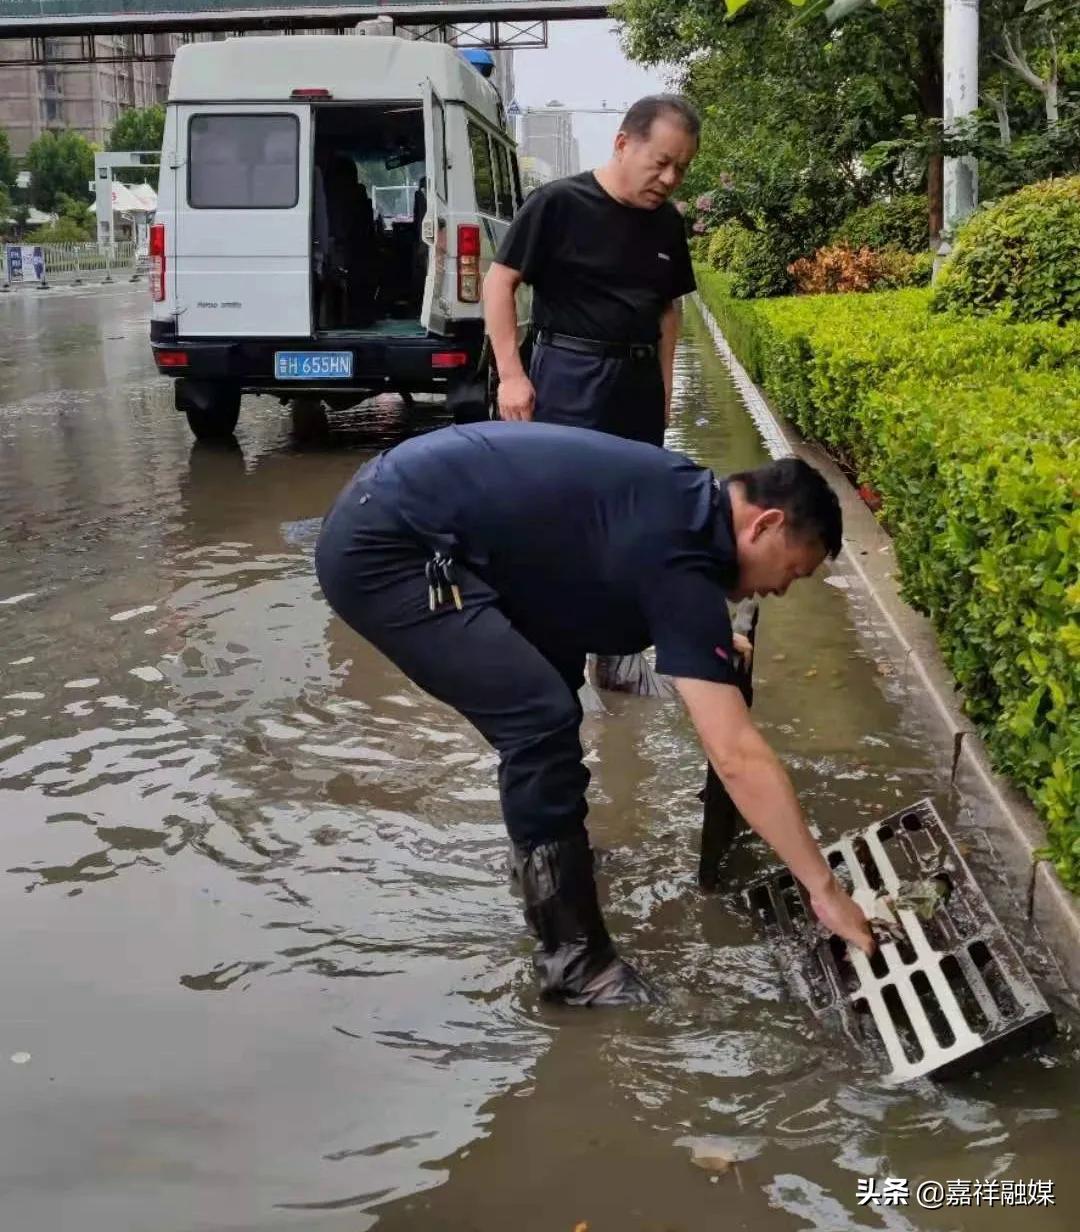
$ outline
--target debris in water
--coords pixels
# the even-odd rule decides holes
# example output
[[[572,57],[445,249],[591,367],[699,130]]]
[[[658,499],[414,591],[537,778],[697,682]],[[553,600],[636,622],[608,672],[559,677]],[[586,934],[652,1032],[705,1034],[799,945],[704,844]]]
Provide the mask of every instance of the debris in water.
[[[11,1061],[16,1064],[21,1065],[28,1063],[31,1059],[31,1053],[24,1051],[19,1051],[11,1055]]]
[[[945,877],[930,877],[923,880],[900,882],[896,893],[887,899],[894,910],[904,909],[912,911],[922,920],[930,920],[939,906],[948,900],[950,885]]]
[[[703,1170],[719,1174],[725,1174],[736,1164],[756,1157],[764,1147],[764,1140],[760,1138],[709,1136],[678,1139],[676,1145],[690,1147],[692,1163]]]
[[[805,678],[810,679],[815,678],[818,674],[818,670],[815,668],[811,668],[805,672]]]
[[[154,613],[157,609],[157,605],[145,605],[140,607],[119,612],[110,617],[110,621],[115,623],[126,622],[139,616]]]

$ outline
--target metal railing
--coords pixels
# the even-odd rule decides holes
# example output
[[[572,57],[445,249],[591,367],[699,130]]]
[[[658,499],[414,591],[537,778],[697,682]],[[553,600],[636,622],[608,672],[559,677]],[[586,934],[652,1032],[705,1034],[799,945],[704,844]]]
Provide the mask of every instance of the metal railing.
[[[90,242],[78,243],[58,243],[35,245],[41,249],[44,260],[44,278],[39,282],[35,277],[9,281],[8,267],[0,248],[0,291],[18,290],[26,287],[46,290],[53,286],[66,286],[134,280],[145,270],[146,262],[145,254],[138,252],[135,241],[119,241],[111,244]]]

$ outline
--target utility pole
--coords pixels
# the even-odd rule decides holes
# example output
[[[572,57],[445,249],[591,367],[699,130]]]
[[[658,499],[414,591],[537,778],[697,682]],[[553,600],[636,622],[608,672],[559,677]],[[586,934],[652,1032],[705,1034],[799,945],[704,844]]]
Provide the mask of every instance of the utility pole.
[[[944,96],[943,103],[944,127],[947,135],[954,130],[955,123],[973,112],[978,107],[979,69],[979,0],[944,0]],[[947,235],[952,235],[957,225],[973,212],[978,200],[978,169],[976,160],[972,156],[948,157],[944,160],[944,228]]]

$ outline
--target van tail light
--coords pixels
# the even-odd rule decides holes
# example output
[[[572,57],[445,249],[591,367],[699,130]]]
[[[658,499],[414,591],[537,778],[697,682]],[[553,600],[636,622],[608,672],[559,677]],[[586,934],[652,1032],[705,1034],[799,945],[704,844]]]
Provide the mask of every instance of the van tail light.
[[[457,284],[458,298],[461,302],[470,303],[480,302],[480,226],[462,224],[457,227]]]
[[[171,350],[161,350],[156,353],[157,362],[160,368],[187,368],[189,361],[187,351]]]
[[[450,369],[464,367],[469,363],[469,355],[465,352],[434,352],[431,357],[431,364],[434,369]]]
[[[165,251],[165,224],[156,223],[150,226],[148,252],[150,263],[150,284],[152,300],[157,303],[165,299],[166,258]]]

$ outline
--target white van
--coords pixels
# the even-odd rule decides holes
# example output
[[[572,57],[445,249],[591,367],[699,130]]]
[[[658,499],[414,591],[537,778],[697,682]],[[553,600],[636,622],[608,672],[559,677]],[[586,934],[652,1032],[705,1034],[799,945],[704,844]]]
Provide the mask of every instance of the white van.
[[[159,371],[176,378],[176,404],[200,439],[233,433],[243,392],[276,394],[283,401],[315,397],[331,408],[349,407],[378,391],[444,391],[458,423],[488,417],[494,385],[480,302],[481,279],[522,198],[516,154],[497,92],[478,70],[447,45],[385,37],[346,35],[236,38],[180,47],[174,62],[163,142],[158,208],[150,236],[152,312],[151,342]],[[527,335],[527,309],[521,312],[523,344]]]

